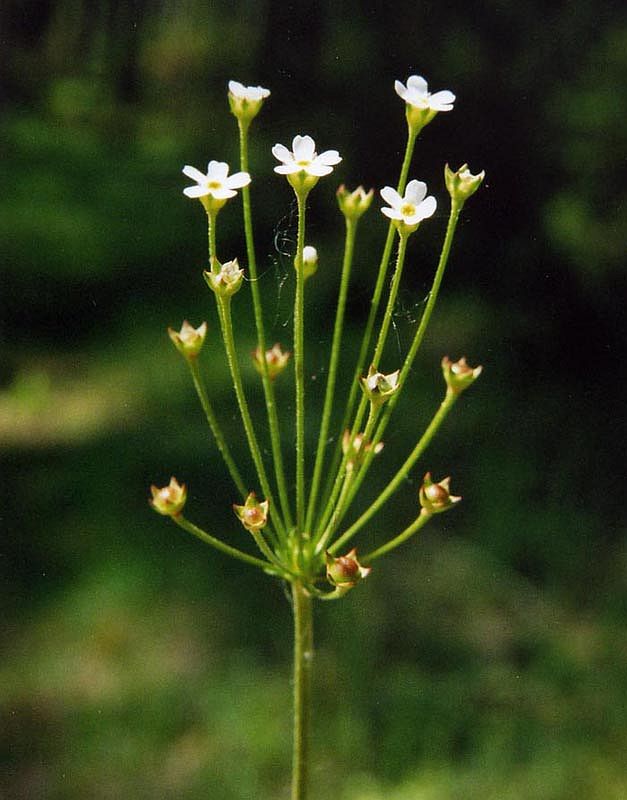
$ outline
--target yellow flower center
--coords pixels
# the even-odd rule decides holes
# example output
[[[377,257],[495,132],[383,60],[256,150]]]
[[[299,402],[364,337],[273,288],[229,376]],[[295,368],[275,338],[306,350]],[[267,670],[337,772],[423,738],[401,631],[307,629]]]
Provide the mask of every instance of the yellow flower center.
[[[405,202],[401,207],[400,211],[403,216],[412,216],[415,212],[416,208],[412,203]]]

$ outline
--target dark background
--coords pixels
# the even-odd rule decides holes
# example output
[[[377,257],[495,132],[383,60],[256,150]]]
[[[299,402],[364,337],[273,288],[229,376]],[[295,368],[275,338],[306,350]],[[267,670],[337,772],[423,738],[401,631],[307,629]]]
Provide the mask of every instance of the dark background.
[[[309,241],[320,250],[320,271],[308,284],[312,421],[324,369],[339,270],[342,224],[333,195],[338,184],[395,185],[405,141],[403,106],[392,85],[415,73],[458,96],[454,112],[439,115],[420,138],[410,176],[425,180],[441,205],[412,242],[385,367],[396,369],[423,305],[446,224],[443,162],[487,170],[485,185],[465,208],[438,308],[377,471],[360,502],[367,503],[425,426],[441,394],[440,358],[446,353],[486,367],[411,478],[357,542],[364,549],[400,531],[416,513],[416,491],[423,471],[453,475],[453,490],[465,496],[459,509],[435,520],[422,538],[395,552],[345,602],[318,609],[313,796],[346,800],[610,800],[627,797],[625,703],[627,692],[627,553],[624,516],[625,152],[627,24],[603,2],[271,2],[66,2],[3,3],[0,22],[3,103],[0,217],[2,284],[0,399],[3,649],[0,676],[2,770],[0,795],[9,798],[286,798],[289,774],[290,614],[281,586],[203,547],[147,508],[148,485],[176,475],[190,486],[189,517],[245,547],[230,510],[233,495],[180,360],[165,335],[165,326],[208,319],[211,331],[203,359],[228,436],[246,457],[221,351],[212,300],[201,278],[206,242],[202,209],[182,196],[182,166],[226,159],[236,171],[238,137],[225,99],[228,78],[269,87],[273,93],[253,129],[254,212],[269,338],[289,345],[295,210],[288,185],[272,173],[271,145],[309,132],[323,149],[338,148],[345,160],[311,195]],[[386,226],[377,200],[360,232],[349,307],[346,355],[358,344]],[[237,200],[221,214],[221,246],[226,257],[245,255]],[[242,353],[252,349],[251,313],[244,292],[233,301]],[[279,394],[285,416],[293,400],[289,378]],[[349,357],[337,393],[343,395],[351,370]]]

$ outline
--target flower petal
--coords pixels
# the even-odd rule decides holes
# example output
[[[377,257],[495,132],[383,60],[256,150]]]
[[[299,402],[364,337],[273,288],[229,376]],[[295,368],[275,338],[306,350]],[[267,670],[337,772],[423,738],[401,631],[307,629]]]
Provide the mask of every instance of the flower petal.
[[[205,182],[206,178],[205,174],[196,168],[192,166],[187,165],[182,170],[183,174],[190,178],[198,183]]]
[[[428,82],[421,76],[413,75],[408,78],[407,83],[407,88],[418,92],[425,95],[428,91]]]
[[[229,169],[229,165],[224,162],[220,162],[213,160],[208,163],[207,178],[208,180],[224,181],[228,175]]]
[[[437,199],[433,196],[429,196],[421,203],[417,210],[420,215],[420,219],[425,219],[431,217],[435,213],[437,206]]]
[[[209,194],[209,190],[206,186],[196,185],[197,186],[187,187],[183,189],[183,193],[188,197],[193,198],[197,198]]]
[[[229,199],[236,196],[237,192],[224,186],[223,187],[214,189],[210,189],[209,192],[216,200],[224,200]]]
[[[244,85],[239,82],[232,80],[228,82],[228,89],[234,96],[238,97],[242,97],[246,92]]]
[[[289,164],[284,164],[274,167],[274,171],[279,174],[289,175],[301,171],[301,167],[293,162]]]
[[[394,86],[396,93],[404,100],[407,90],[404,84],[398,80],[395,80]]]
[[[327,165],[334,166],[338,164],[342,161],[342,158],[336,150],[328,150],[318,155],[315,161],[320,162]]]
[[[391,219],[403,219],[403,215],[398,211],[392,208],[384,207],[380,209],[383,214]]]
[[[246,172],[238,172],[228,177],[225,181],[225,185],[230,189],[236,189],[244,187],[250,184],[251,180],[251,176]]]
[[[272,148],[272,154],[280,161],[284,163],[291,163],[294,159],[293,155],[283,144],[275,144]]]
[[[440,111],[446,111],[451,110],[456,98],[454,94],[448,90],[442,90],[432,95],[429,99],[429,103],[432,109]]]
[[[296,135],[293,140],[292,147],[293,145],[294,160],[299,161],[312,160],[315,156],[315,141],[308,135],[304,136]]]
[[[414,179],[408,183],[405,193],[405,199],[415,205],[419,205],[425,198],[427,191],[426,183]]]
[[[325,176],[333,172],[333,168],[332,167],[319,162],[317,158],[310,164],[304,168],[307,173],[312,176],[320,177]]]
[[[391,207],[396,208],[402,204],[403,200],[396,190],[389,186],[387,186],[380,190],[380,195]]]

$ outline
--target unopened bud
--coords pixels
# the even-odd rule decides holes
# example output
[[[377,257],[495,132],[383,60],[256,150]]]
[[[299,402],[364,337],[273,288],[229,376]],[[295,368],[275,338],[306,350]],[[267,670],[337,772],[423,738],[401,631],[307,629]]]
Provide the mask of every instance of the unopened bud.
[[[431,473],[427,473],[424,478],[419,494],[420,504],[424,512],[431,514],[444,512],[462,500],[461,496],[454,496],[450,494],[450,476],[437,483],[433,482],[431,478]]]
[[[291,353],[288,351],[282,351],[280,343],[275,343],[272,348],[268,349],[263,356],[259,346],[254,350],[252,355],[255,368],[262,376],[264,373],[263,361],[265,360],[267,373],[270,380],[275,380],[276,377],[283,372],[289,360]]]
[[[168,334],[178,351],[186,358],[192,358],[198,355],[204,343],[207,330],[207,323],[203,322],[198,328],[194,328],[186,319],[182,325],[179,333],[172,328],[168,328]]]
[[[478,366],[473,368],[468,365],[465,358],[461,358],[456,362],[452,362],[446,355],[441,362],[444,379],[447,385],[449,391],[455,394],[459,394],[467,388],[478,378],[482,371],[482,366]]]
[[[357,220],[367,211],[371,204],[374,194],[373,188],[366,193],[362,185],[352,192],[349,192],[343,184],[337,189],[337,198],[339,207],[341,211],[347,219]]]
[[[326,570],[327,578],[332,585],[346,589],[351,588],[370,574],[371,568],[361,566],[357,558],[357,551],[354,547],[350,552],[343,556],[336,558],[327,552],[325,557],[326,561]]]
[[[266,526],[268,516],[269,504],[267,500],[260,502],[258,501],[254,492],[250,492],[243,506],[234,504],[233,509],[243,525],[248,531],[255,532],[260,530]]]
[[[159,513],[166,516],[178,516],[182,511],[187,499],[187,492],[185,484],[179,485],[175,477],[171,477],[169,485],[161,488],[152,485],[150,488],[152,496],[149,501],[153,509]]]
[[[243,279],[244,270],[239,268],[238,259],[234,259],[220,266],[220,270],[216,272],[210,271],[204,271],[203,276],[206,282],[215,294],[221,297],[229,297],[236,293],[241,287]]]
[[[318,254],[315,247],[308,245],[303,248],[302,258],[303,262],[303,275],[304,279],[311,277],[318,270]],[[295,269],[296,267],[296,260],[295,262]]]
[[[463,203],[471,196],[475,193],[485,178],[485,170],[475,175],[471,174],[467,164],[462,165],[457,171],[452,171],[447,163],[445,166],[445,181],[448,192],[453,200]]]

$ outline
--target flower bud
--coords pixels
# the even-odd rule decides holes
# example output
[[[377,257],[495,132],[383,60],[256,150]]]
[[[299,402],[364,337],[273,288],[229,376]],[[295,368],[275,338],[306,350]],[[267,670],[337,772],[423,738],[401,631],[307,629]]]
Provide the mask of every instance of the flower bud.
[[[326,564],[326,573],[328,581],[335,586],[348,589],[353,587],[361,580],[367,577],[371,573],[371,568],[366,568],[359,564],[357,557],[357,551],[354,547],[350,552],[343,556],[335,558],[328,551],[325,556]]]
[[[174,517],[179,515],[182,511],[185,505],[187,497],[187,492],[185,484],[179,485],[175,477],[171,477],[169,485],[163,488],[159,488],[153,485],[150,488],[152,496],[149,502],[153,509],[162,515]]]
[[[248,496],[244,505],[233,504],[233,508],[240,521],[247,530],[251,532],[257,532],[266,526],[268,516],[269,504],[267,500],[261,502],[257,501],[255,493],[251,492]]]
[[[315,247],[308,245],[303,248],[302,258],[303,260],[303,275],[304,279],[311,277],[318,270],[318,254]]]
[[[445,166],[445,183],[452,200],[463,204],[467,199],[475,193],[485,178],[485,170],[475,175],[471,174],[467,164],[462,165],[456,172],[452,171],[447,163]]]
[[[197,356],[201,349],[205,340],[207,329],[207,323],[204,322],[196,329],[185,319],[179,332],[171,328],[168,328],[168,334],[178,351],[187,359]]]
[[[361,377],[361,387],[376,408],[382,405],[401,387],[398,381],[400,370],[394,372],[386,375],[377,371],[375,367],[371,364],[367,377]]]
[[[204,271],[203,275],[208,286],[220,297],[229,297],[236,293],[241,287],[243,279],[244,270],[239,268],[238,259],[234,259],[220,266],[219,272]]]
[[[283,372],[287,364],[291,354],[289,351],[282,351],[280,343],[275,343],[271,349],[266,350],[263,356],[259,347],[256,348],[252,355],[255,368],[262,376],[264,372],[263,367],[263,361],[265,360],[268,377],[273,380],[281,373]]]
[[[434,483],[431,478],[431,473],[427,473],[424,478],[423,483],[419,492],[419,499],[424,513],[432,514],[446,511],[454,505],[461,501],[461,496],[454,496],[450,494],[450,476],[444,479],[438,483]]]
[[[228,84],[229,91],[228,98],[230,109],[234,116],[242,122],[248,124],[260,111],[264,101],[270,94],[269,90],[259,86],[255,87],[251,86],[247,87],[236,81],[231,80]]]
[[[351,435],[349,430],[345,430],[342,441],[342,447],[343,451],[346,455],[346,468],[347,472],[353,471],[354,469],[362,464],[368,452],[371,451],[373,446],[371,442],[366,441],[363,433],[356,434],[351,440]],[[378,442],[374,447],[374,454],[376,455],[381,452],[384,447],[384,442]]]
[[[337,189],[337,199],[339,207],[346,219],[357,220],[367,211],[371,204],[374,194],[373,188],[366,193],[362,185],[352,192],[349,192],[343,184]]]
[[[452,362],[446,355],[441,361],[444,379],[447,385],[449,391],[455,394],[459,394],[467,388],[478,378],[482,371],[482,366],[478,366],[473,368],[468,365],[465,358],[461,358],[456,362]]]

